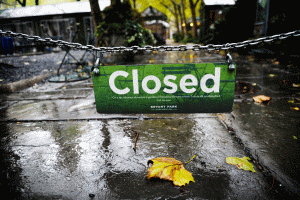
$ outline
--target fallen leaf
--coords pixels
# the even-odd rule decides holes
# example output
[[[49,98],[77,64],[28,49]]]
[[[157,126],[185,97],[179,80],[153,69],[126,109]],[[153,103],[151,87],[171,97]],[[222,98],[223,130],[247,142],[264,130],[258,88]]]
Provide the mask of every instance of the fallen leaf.
[[[269,102],[271,99],[272,98],[264,95],[259,95],[254,97],[253,96],[253,100],[258,103]]]
[[[192,174],[183,167],[183,163],[173,158],[163,157],[157,157],[159,158],[155,158],[148,161],[148,166],[150,162],[153,165],[148,169],[148,173],[146,177],[148,180],[152,178],[159,178],[165,180],[173,181],[174,186],[184,186],[190,182],[190,181],[195,182],[193,177]]]
[[[294,137],[292,138],[297,140],[297,137],[296,136],[292,136]]]
[[[275,74],[269,74],[269,77],[275,77],[277,75]]]
[[[291,107],[292,110],[297,110],[298,112],[299,108],[300,107]]]
[[[257,172],[254,169],[253,165],[249,162],[250,158],[244,156],[243,158],[233,157],[227,157],[226,159],[226,163],[231,164],[236,166],[240,169],[247,170],[254,172]]]
[[[293,87],[300,87],[300,84],[297,84],[293,83]]]

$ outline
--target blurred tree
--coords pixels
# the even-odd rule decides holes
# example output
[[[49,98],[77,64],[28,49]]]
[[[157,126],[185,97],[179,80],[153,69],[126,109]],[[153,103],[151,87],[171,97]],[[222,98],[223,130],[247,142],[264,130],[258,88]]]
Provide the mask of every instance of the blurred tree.
[[[101,12],[98,0],[89,0],[91,9],[91,13],[93,20],[95,30],[100,24],[103,20],[102,12]],[[97,40],[96,43],[98,45],[100,45],[98,40],[96,39]]]
[[[185,37],[188,33],[188,28],[186,16],[186,11],[185,13],[186,7],[186,1],[182,0],[180,0],[180,4],[183,6],[181,6],[182,10],[182,13],[184,26],[185,32]]]
[[[14,5],[15,5],[16,1],[14,0],[0,0],[0,9],[5,8],[3,9],[11,7]]]
[[[147,44],[152,45],[154,44],[154,38],[150,31],[144,29],[141,25],[143,19],[140,13],[136,10],[132,8],[130,2],[126,0],[122,2],[116,1],[112,4],[104,9],[103,12],[104,17],[102,22],[99,25],[96,30],[96,37],[101,41],[103,45],[110,46],[114,46],[121,42],[121,45],[132,46],[136,45],[139,46],[143,46]]]
[[[183,34],[188,37],[188,28],[187,19],[191,18],[193,23],[192,22],[193,37],[196,38],[197,36],[197,23],[196,18],[198,14],[197,10],[200,10],[200,8],[202,0],[158,0],[160,1],[154,0],[148,0],[148,3],[153,7],[159,10],[167,15],[169,19],[173,19],[175,21],[175,25],[177,32],[178,33]],[[162,8],[166,8],[163,11]],[[186,26],[181,26],[184,24]]]
[[[23,7],[25,7],[27,5],[40,5],[40,1],[38,0],[34,0],[34,2],[25,0],[21,1],[22,0],[15,0]]]
[[[26,5],[26,0],[22,0],[24,1],[22,3],[21,0],[15,0],[23,7],[27,6]]]
[[[193,37],[196,38],[197,36],[197,28],[196,13],[196,8],[199,2],[201,2],[201,0],[189,0],[190,9],[192,14],[193,28]],[[199,10],[198,8],[197,10]]]
[[[175,19],[175,24],[177,31],[177,33],[181,33],[181,30],[179,24],[179,10],[178,8],[180,7],[179,4],[177,4],[174,0],[166,1],[160,0],[159,3],[164,7],[167,9],[174,15]]]

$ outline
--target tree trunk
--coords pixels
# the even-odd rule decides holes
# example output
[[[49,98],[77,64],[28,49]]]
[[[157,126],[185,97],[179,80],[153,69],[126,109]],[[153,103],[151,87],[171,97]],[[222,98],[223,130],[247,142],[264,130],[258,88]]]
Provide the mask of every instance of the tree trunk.
[[[176,4],[174,3],[173,2],[174,9],[175,13],[174,11],[175,20],[177,31],[177,33],[180,33],[179,21],[178,16],[178,9]]]
[[[133,8],[136,9],[136,0],[133,0]]]
[[[171,1],[173,5],[174,9],[173,9],[167,5],[165,4],[163,0],[160,0],[160,4],[166,8],[174,15],[175,19],[175,23],[177,31],[177,33],[180,33],[179,22],[178,17],[178,13],[177,4],[173,1]]]
[[[182,10],[180,5],[177,5],[179,15],[180,21],[180,27],[181,31],[185,38],[186,34],[185,29],[183,29],[183,21]]]
[[[189,0],[191,12],[192,13],[193,29],[193,37],[196,38],[197,36],[197,27],[196,14],[196,10],[195,10],[197,5],[199,2],[199,0],[197,0],[194,4],[193,0]]]
[[[186,17],[185,12],[185,2],[182,1],[184,0],[181,0],[182,7],[183,19],[185,26],[184,26],[187,37],[188,35],[188,29]]]
[[[91,14],[93,19],[94,29],[95,31],[99,25],[103,20],[102,13],[100,9],[100,7],[98,1],[99,0],[89,0],[91,9]],[[98,38],[96,38],[96,43],[98,46]]]
[[[205,23],[205,5],[203,1],[201,2],[200,13],[200,38],[201,42],[203,42],[206,34],[205,25],[206,21]]]

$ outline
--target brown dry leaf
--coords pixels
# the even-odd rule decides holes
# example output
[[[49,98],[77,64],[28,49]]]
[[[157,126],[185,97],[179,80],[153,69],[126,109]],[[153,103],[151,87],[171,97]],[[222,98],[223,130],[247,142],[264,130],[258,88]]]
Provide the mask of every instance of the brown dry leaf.
[[[281,63],[275,59],[272,59],[272,64],[277,65],[279,65]]]
[[[266,102],[266,103],[270,101],[271,101],[272,98],[264,95],[259,95],[254,97],[253,96],[253,100],[258,103],[261,103]]]
[[[187,184],[191,181],[195,182],[191,172],[189,172],[183,167],[183,163],[173,158],[163,157],[160,157],[149,160],[147,164],[152,163],[152,166],[148,169],[148,173],[146,177],[148,180],[152,178],[160,178],[160,179],[173,181],[173,184],[177,186],[183,186]]]

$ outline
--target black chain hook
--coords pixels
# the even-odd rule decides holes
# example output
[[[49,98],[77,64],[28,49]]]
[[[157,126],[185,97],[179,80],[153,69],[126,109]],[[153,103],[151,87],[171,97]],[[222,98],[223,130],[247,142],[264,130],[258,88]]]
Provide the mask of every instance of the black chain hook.
[[[98,53],[96,50],[96,60],[92,68],[91,69],[91,73],[92,71],[95,76],[99,76],[100,75],[100,71],[98,67],[102,61],[103,57],[103,52],[99,52],[99,56],[98,57]]]
[[[228,64],[228,69],[231,71],[235,70],[235,67],[234,62],[231,55],[230,56],[229,48],[230,50],[230,45],[231,44],[227,43],[224,48],[225,50],[225,57],[226,61]]]

